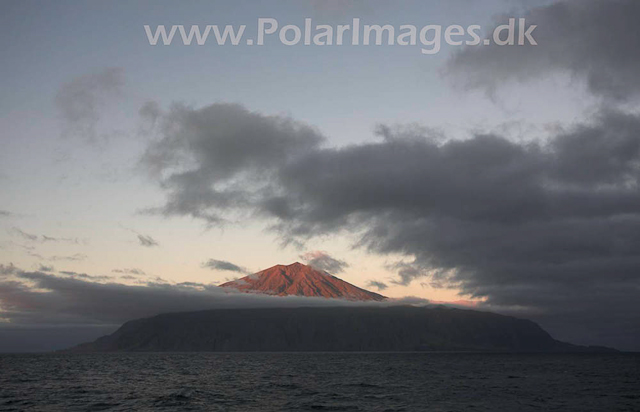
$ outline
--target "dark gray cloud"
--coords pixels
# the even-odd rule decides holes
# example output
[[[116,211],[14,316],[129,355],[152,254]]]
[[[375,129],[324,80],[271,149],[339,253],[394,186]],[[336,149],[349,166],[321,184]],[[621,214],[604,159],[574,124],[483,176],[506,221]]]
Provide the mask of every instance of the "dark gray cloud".
[[[640,193],[637,186],[640,160],[640,118],[629,115],[608,112],[589,124],[580,125],[551,139],[546,144],[516,144],[498,136],[477,136],[465,141],[436,142],[398,139],[341,149],[317,150],[283,167],[279,177],[288,194],[280,199],[287,213],[276,215],[281,219],[279,228],[284,235],[304,238],[343,230],[364,231],[360,244],[376,254],[403,254],[414,258],[413,263],[397,266],[398,284],[408,284],[417,277],[428,277],[432,285],[458,287],[472,296],[485,298],[491,307],[545,320],[557,336],[575,341],[638,346],[640,329],[627,326],[639,321],[637,300],[640,262]],[[623,343],[616,334],[621,330],[627,331],[629,338]],[[560,326],[558,318],[577,326],[570,329]],[[603,317],[602,307],[616,307]]]
[[[216,106],[200,110],[181,109],[180,129],[185,141],[177,152],[181,155],[180,170],[197,171],[195,180],[152,161],[147,167],[163,176],[159,181],[168,194],[168,203],[161,211],[199,218],[211,224],[211,217],[236,212],[239,207],[273,222],[272,228],[286,241],[302,244],[311,237],[344,232],[360,236],[356,246],[377,254],[403,255],[407,258],[393,267],[399,276],[392,282],[408,286],[417,277],[435,287],[458,287],[470,296],[486,298],[485,307],[546,320],[557,337],[583,343],[640,346],[640,330],[624,326],[640,319],[637,299],[640,263],[640,193],[637,186],[640,161],[640,119],[637,115],[606,111],[538,143],[516,143],[496,134],[472,135],[466,140],[451,140],[410,128],[379,128],[379,141],[337,148],[325,148],[318,145],[319,138],[307,128],[288,129],[288,143],[298,150],[285,149],[274,163],[268,149],[256,151],[255,146],[265,146],[262,133],[244,133],[241,146],[219,144],[237,137],[236,127],[206,118],[219,119],[218,110],[232,110],[240,124],[246,117],[250,122],[267,119],[238,107]],[[228,151],[237,162],[230,165],[216,163]],[[617,330],[628,330],[629,341],[623,342],[614,336]],[[601,307],[617,307],[604,321]],[[561,319],[576,326],[568,329],[556,325]],[[179,140],[182,135],[174,133],[170,141]],[[197,144],[189,145],[195,133]],[[161,139],[160,148],[166,143],[166,136]],[[159,156],[166,161],[174,156]]]
[[[240,273],[244,274],[248,273],[248,270],[242,267],[227,261],[214,259],[210,259],[203,263],[202,267],[214,270],[223,271],[228,271]]]
[[[447,67],[447,73],[455,75],[456,82],[462,82],[471,87],[480,87],[492,90],[511,80],[519,81],[546,77],[553,73],[567,73],[574,79],[583,80],[592,93],[610,99],[621,101],[638,95],[640,91],[640,81],[637,75],[640,71],[640,54],[636,53],[640,46],[640,27],[637,23],[637,17],[640,13],[640,2],[633,0],[584,0],[580,1],[561,1],[541,7],[534,8],[524,15],[528,24],[537,24],[534,37],[538,46],[470,46],[454,54]],[[506,22],[499,19],[501,24]]]
[[[176,105],[158,121],[158,138],[149,147],[141,163],[149,173],[160,181],[161,185],[168,193],[168,200],[164,206],[146,210],[151,213],[160,213],[167,216],[175,215],[192,217],[206,220],[210,224],[219,224],[227,219],[220,212],[233,208],[237,211],[250,206],[258,200],[260,191],[269,190],[270,177],[283,165],[299,154],[317,146],[324,139],[315,129],[282,116],[266,116],[250,111],[239,105],[227,104],[216,104],[200,109],[194,109]]]
[[[137,234],[137,237],[139,242],[141,246],[148,247],[152,247],[157,246],[159,245],[157,241],[150,236],[148,235]]]
[[[397,274],[397,279],[391,279],[390,282],[396,285],[405,286],[409,285],[414,279],[428,276],[429,272],[425,268],[418,265],[412,263],[400,262],[395,263],[386,265],[387,269]]]
[[[38,271],[43,272],[54,272],[55,270],[56,269],[52,266],[43,265],[39,265]]]
[[[334,274],[342,272],[345,268],[349,266],[347,262],[340,260],[334,258],[327,253],[323,251],[309,251],[300,256],[307,264],[315,268],[329,273]]]
[[[61,87],[55,97],[55,104],[66,126],[66,133],[74,134],[91,139],[96,138],[96,128],[100,120],[101,112],[108,100],[121,94],[125,83],[123,68],[106,68],[97,72],[85,74],[75,78]]]
[[[0,218],[6,217],[10,217],[15,215],[14,214],[8,211],[4,210],[0,210]]]
[[[374,288],[376,288],[379,292],[388,288],[388,286],[386,283],[379,281],[373,280],[371,280],[367,282],[367,287]]]

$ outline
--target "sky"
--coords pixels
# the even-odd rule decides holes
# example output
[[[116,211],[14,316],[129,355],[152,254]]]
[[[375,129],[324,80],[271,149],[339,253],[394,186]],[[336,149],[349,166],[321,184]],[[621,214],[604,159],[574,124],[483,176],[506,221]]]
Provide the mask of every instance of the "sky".
[[[399,299],[447,302],[533,319],[558,339],[577,343],[640,351],[640,195],[638,188],[640,160],[640,54],[639,3],[632,1],[393,1],[300,0],[275,2],[223,1],[55,2],[6,0],[0,4],[0,86],[0,332],[5,343],[0,350],[45,350],[78,343],[111,331],[128,319],[164,312],[221,306],[301,305],[296,299],[230,297],[216,290],[216,284],[279,264],[309,262],[351,283]],[[258,18],[272,18],[284,25],[349,24],[357,17],[363,24],[480,26],[483,40],[511,17],[536,25],[533,35],[538,45],[448,45],[435,54],[421,54],[420,45],[285,45],[273,34],[261,45],[150,45],[143,25],[246,25],[247,38],[256,38]]]

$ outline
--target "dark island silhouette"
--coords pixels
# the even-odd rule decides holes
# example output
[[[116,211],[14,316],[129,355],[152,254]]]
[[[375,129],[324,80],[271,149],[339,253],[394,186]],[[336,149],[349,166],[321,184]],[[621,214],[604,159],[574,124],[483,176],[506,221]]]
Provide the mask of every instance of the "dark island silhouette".
[[[251,351],[468,351],[494,352],[598,352],[612,350],[607,348],[578,346],[556,340],[533,321],[481,311],[456,308],[441,305],[419,306],[401,306],[373,304],[360,306],[348,305],[340,306],[279,308],[217,309],[193,312],[169,313],[127,322],[114,333],[69,349],[73,352],[202,351],[224,352]],[[329,274],[299,263],[286,266],[279,265],[220,286],[235,288],[245,292],[284,295],[318,296],[363,301],[380,301],[388,299],[383,296],[354,286]]]

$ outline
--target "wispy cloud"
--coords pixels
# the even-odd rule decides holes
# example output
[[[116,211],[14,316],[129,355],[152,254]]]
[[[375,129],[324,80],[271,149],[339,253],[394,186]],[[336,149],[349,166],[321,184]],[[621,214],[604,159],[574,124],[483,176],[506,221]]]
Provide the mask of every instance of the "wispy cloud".
[[[113,278],[109,276],[101,275],[90,275],[85,273],[81,273],[72,271],[60,271],[57,273],[64,275],[74,278],[87,279],[85,280],[96,281],[103,281],[112,280]]]
[[[16,227],[10,229],[9,233],[31,242],[38,242],[42,243],[51,242],[57,243],[80,244],[86,244],[89,242],[86,239],[82,240],[78,238],[74,238],[54,237],[46,235],[38,235],[26,232]]]
[[[388,286],[386,283],[379,281],[373,280],[371,280],[367,282],[367,287],[376,288],[379,292],[388,288]]]
[[[80,253],[75,253],[77,254],[69,255],[55,255],[50,257],[49,260],[52,261],[81,261],[86,260],[88,256],[84,254]]]
[[[122,229],[135,234],[139,244],[145,247],[154,247],[159,246],[159,243],[151,236],[147,234],[143,234],[134,229],[121,225],[119,225]]]
[[[378,280],[371,280],[367,282],[367,287],[379,289],[377,290],[384,290],[388,288],[387,284]]]
[[[326,252],[322,251],[310,251],[301,255],[300,258],[304,260],[307,264],[317,269],[325,271],[333,274],[342,272],[349,264],[342,260],[336,259],[331,256]]]
[[[429,276],[429,271],[419,265],[414,263],[400,262],[385,265],[386,269],[397,274],[396,278],[390,280],[390,283],[401,286],[408,286],[414,279]]]
[[[128,269],[113,269],[112,272],[115,273],[131,275],[145,276],[146,274],[145,272],[139,269],[135,268],[132,268]]]
[[[28,233],[16,227],[13,227],[10,231],[11,234],[16,235],[21,238],[28,241],[36,241],[38,240],[38,236],[33,234]]]
[[[97,138],[97,127],[101,117],[101,112],[109,100],[122,94],[124,83],[124,71],[120,68],[106,68],[96,72],[85,74],[75,78],[61,87],[55,98],[55,104],[66,126],[66,133],[77,135],[90,140]]]
[[[202,267],[207,268],[212,270],[223,271],[228,271],[240,273],[244,274],[249,273],[247,269],[233,263],[222,260],[210,259],[202,264]]]
[[[159,245],[157,241],[151,237],[152,236],[139,234],[137,236],[140,245],[146,247],[154,247]]]
[[[76,244],[84,243],[88,243],[86,240],[84,241],[79,240],[81,239],[75,238],[69,238],[53,237],[45,235],[42,235],[42,241],[45,242],[65,243]]]

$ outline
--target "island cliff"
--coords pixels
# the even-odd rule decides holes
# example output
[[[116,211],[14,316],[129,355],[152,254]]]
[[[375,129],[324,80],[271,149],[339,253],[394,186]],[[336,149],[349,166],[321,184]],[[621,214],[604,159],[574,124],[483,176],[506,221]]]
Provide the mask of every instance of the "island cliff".
[[[602,349],[577,346],[555,340],[537,324],[531,321],[485,312],[440,306],[423,307],[405,306],[339,306],[331,307],[271,308],[257,309],[218,309],[205,311],[163,314],[148,318],[129,321],[112,334],[70,349],[75,352],[135,351],[481,351],[504,352],[569,352],[596,351]]]

